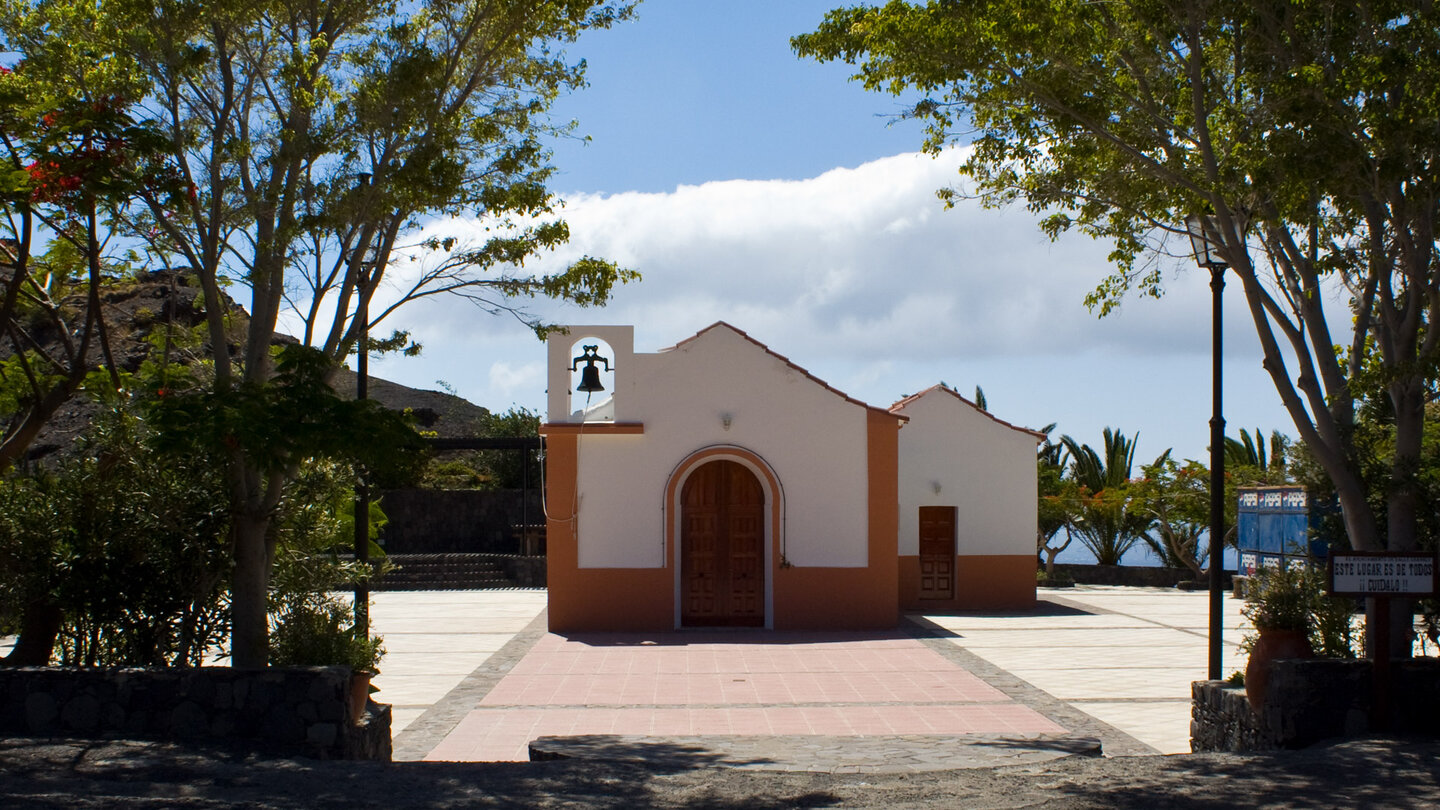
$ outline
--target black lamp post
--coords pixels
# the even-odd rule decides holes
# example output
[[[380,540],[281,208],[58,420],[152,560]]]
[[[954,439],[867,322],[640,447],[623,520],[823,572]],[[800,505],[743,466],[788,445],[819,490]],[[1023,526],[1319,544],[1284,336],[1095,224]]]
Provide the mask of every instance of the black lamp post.
[[[1229,267],[1219,251],[1223,243],[1214,216],[1190,215],[1185,222],[1197,264],[1210,270],[1212,297],[1212,408],[1210,446],[1210,515],[1209,538],[1210,561],[1209,570],[1209,680],[1220,680],[1222,667],[1223,596],[1222,580],[1224,525],[1224,422],[1222,406],[1222,294],[1224,286],[1224,271]]]
[[[371,497],[364,468],[357,465],[353,521],[354,530],[353,547],[355,560],[366,569],[354,587],[354,624],[356,632],[367,638],[369,634],[369,560],[370,528],[369,513]],[[355,317],[358,323],[356,381],[356,400],[368,399],[368,316],[373,263],[367,263],[362,254],[357,271],[357,291],[359,295]],[[371,173],[359,173],[358,190],[362,191],[370,185]]]

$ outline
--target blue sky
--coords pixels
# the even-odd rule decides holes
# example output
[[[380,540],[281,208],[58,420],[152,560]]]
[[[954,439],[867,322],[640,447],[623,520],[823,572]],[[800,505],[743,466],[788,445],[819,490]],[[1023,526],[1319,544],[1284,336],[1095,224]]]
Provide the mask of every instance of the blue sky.
[[[562,143],[556,148],[557,191],[611,192],[624,191],[669,192],[679,185],[731,179],[805,179],[839,166],[848,166],[918,148],[920,127],[913,121],[886,127],[887,117],[901,108],[900,100],[872,93],[847,80],[848,66],[798,60],[789,47],[789,37],[813,29],[836,0],[647,0],[636,22],[588,35],[571,50],[587,60],[591,88],[563,99],[555,108],[558,116],[580,120],[580,131],[594,137],[590,144]]]
[[[992,211],[969,204],[945,211],[933,191],[958,181],[958,151],[934,159],[916,154],[922,135],[914,122],[886,123],[902,102],[847,81],[848,67],[797,60],[788,37],[813,29],[836,0],[647,0],[635,21],[585,36],[569,53],[588,62],[590,87],[556,104],[557,116],[576,119],[591,142],[563,141],[555,145],[556,190],[564,199],[573,242],[547,261],[564,262],[584,254],[606,256],[642,272],[645,281],[620,290],[606,309],[586,311],[539,301],[533,310],[559,323],[634,323],[638,352],[667,348],[716,320],[726,320],[838,388],[871,404],[886,405],[942,380],[968,395],[980,384],[996,416],[1032,428],[1058,421],[1058,431],[1096,445],[1106,425],[1140,436],[1139,459],[1149,460],[1171,446],[1180,457],[1203,458],[1209,434],[1209,281],[1188,258],[1171,260],[1165,300],[1129,300],[1118,313],[1099,320],[1083,308],[1083,296],[1108,273],[1107,246],[1076,236],[1051,244],[1022,209]],[[372,372],[419,388],[447,386],[494,411],[517,405],[544,410],[543,347],[520,325],[455,301],[431,301],[404,311],[393,326],[411,328],[427,349],[421,358],[377,362]],[[1231,436],[1242,427],[1295,433],[1259,363],[1261,357],[1236,284],[1226,300],[1226,408]],[[474,233],[475,223],[451,220],[436,230]]]

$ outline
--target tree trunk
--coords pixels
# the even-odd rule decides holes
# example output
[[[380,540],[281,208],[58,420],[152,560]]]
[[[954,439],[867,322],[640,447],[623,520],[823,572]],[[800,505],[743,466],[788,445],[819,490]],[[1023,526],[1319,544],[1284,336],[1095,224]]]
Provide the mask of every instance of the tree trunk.
[[[1395,445],[1391,468],[1391,480],[1387,498],[1386,530],[1387,534],[1387,551],[1414,551],[1418,546],[1419,477],[1424,425],[1424,399],[1417,387],[1398,382],[1392,389],[1391,397],[1395,413]]]
[[[247,511],[234,515],[231,529],[234,560],[231,601],[231,658],[233,667],[248,669],[265,668],[268,663],[268,607],[267,602],[270,555],[267,542],[269,523],[268,516]]]
[[[0,665],[40,667],[48,665],[63,621],[63,612],[57,604],[49,601],[36,601],[26,605],[21,618],[21,629],[17,643],[10,653],[0,661]]]
[[[1414,599],[1398,598],[1390,598],[1389,615],[1389,658],[1407,659],[1413,657],[1414,633]],[[1365,644],[1371,658],[1376,657],[1374,652],[1378,647],[1378,618],[1375,598],[1366,599],[1365,614],[1366,618],[1365,633]]]
[[[1042,548],[1046,556],[1045,565],[1047,578],[1053,578],[1055,574],[1054,568],[1058,554],[1066,550],[1073,540],[1073,536],[1066,527],[1067,538],[1064,544],[1057,547],[1050,546],[1048,541],[1052,538],[1046,538],[1042,540]]]
[[[1397,381],[1391,387],[1390,394],[1395,413],[1395,445],[1391,468],[1391,484],[1387,498],[1386,527],[1386,551],[1412,551],[1418,548],[1419,475],[1424,425],[1424,398],[1418,387],[1407,381]],[[1413,657],[1413,599],[1393,598],[1390,605],[1389,654],[1391,658],[1407,659]],[[1367,606],[1367,641],[1371,650],[1375,649],[1374,616],[1371,608]]]

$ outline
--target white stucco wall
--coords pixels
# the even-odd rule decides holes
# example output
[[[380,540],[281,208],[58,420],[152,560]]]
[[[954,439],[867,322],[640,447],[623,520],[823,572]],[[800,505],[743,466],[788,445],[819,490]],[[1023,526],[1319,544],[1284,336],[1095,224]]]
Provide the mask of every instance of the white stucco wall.
[[[811,379],[722,324],[671,350],[650,354],[638,353],[616,371],[615,411],[617,421],[644,423],[644,435],[582,435],[579,440],[579,563],[581,567],[663,567],[665,527],[669,506],[664,502],[667,483],[678,464],[697,451],[720,444],[744,448],[762,458],[778,477],[783,494],[783,551],[792,565],[856,567],[867,565],[867,410]]]
[[[922,506],[957,506],[956,538],[958,555],[1015,555],[1035,553],[1037,483],[1035,461],[1036,437],[1001,423],[948,391],[933,389],[904,406],[899,412],[910,418],[899,436],[900,472],[900,511],[899,554],[918,555],[918,509]]]

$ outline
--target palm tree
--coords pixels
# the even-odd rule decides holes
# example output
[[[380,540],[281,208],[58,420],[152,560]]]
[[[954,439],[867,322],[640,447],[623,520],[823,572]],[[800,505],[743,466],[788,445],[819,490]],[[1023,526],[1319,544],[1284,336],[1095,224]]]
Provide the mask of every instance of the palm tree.
[[[1088,445],[1081,444],[1068,435],[1061,436],[1061,442],[1069,455],[1071,478],[1082,488],[1075,530],[1081,541],[1102,565],[1119,565],[1125,553],[1144,538],[1152,518],[1143,511],[1132,506],[1127,487],[1131,474],[1138,437],[1128,439],[1120,432],[1107,427],[1103,432],[1103,455]]]
[[[1286,458],[1289,440],[1277,430],[1272,432],[1269,441],[1268,454],[1266,445],[1262,440],[1261,430],[1257,427],[1252,435],[1242,427],[1239,440],[1228,437],[1224,438],[1224,458],[1227,469],[1244,472],[1247,483],[1272,485],[1288,483],[1290,479],[1286,467]]]

